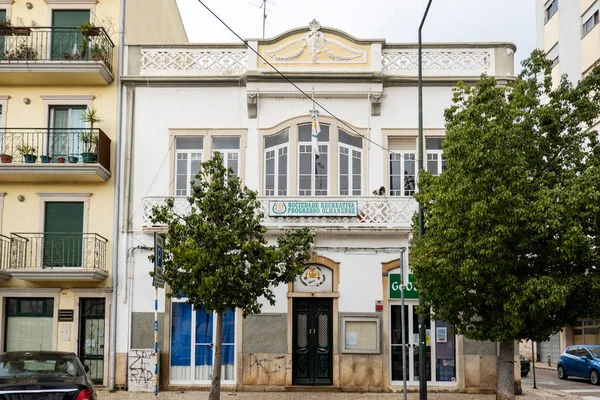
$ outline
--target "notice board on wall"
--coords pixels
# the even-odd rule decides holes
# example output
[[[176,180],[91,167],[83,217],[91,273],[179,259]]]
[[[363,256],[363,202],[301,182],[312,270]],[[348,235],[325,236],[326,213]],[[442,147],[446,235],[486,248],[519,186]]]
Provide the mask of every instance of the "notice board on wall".
[[[343,317],[342,322],[342,353],[380,354],[380,319],[377,317]]]

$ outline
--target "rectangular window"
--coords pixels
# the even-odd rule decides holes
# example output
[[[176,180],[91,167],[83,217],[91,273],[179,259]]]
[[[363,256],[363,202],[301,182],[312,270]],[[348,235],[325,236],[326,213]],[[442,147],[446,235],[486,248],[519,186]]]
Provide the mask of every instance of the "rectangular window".
[[[286,196],[288,184],[288,152],[289,130],[286,129],[272,136],[265,137],[265,165],[265,183],[264,192],[265,196]]]
[[[443,157],[443,153],[442,146],[443,138],[426,138],[426,168],[429,173],[435,176],[439,175],[442,172],[446,169],[446,162]]]
[[[549,21],[552,17],[558,10],[558,0],[554,0],[546,7],[545,14],[545,22]]]
[[[592,16],[587,19],[583,26],[583,36],[587,35],[595,26],[599,21],[599,11],[596,11]]]
[[[54,298],[7,298],[5,305],[5,351],[51,351],[52,347],[54,320],[53,318],[54,304]]]
[[[9,35],[4,34],[0,36],[0,60],[5,58],[6,44],[6,39]],[[0,21],[5,21],[6,19],[6,10],[4,9],[0,9]]]
[[[189,196],[191,192],[191,183],[194,179],[196,175],[200,170],[200,163],[202,162],[203,142],[203,138],[176,137],[175,140],[176,153],[175,168],[175,196]]]
[[[390,196],[411,196],[415,194],[416,171],[417,170],[415,153],[403,153],[399,154],[395,153],[390,153]]]
[[[318,136],[318,141],[319,155],[314,154],[311,143],[311,125],[300,125],[298,128],[299,150],[298,178],[299,186],[298,194],[301,196],[326,196],[328,193],[328,156],[329,126],[325,125],[320,125],[321,131]]]
[[[340,195],[361,195],[362,181],[362,138],[357,136],[353,136],[340,129],[339,134],[339,179]]]
[[[212,143],[212,148],[214,152],[218,152],[222,155],[223,159],[224,166],[229,169],[230,167],[236,175],[239,175],[239,166],[240,144],[240,137],[214,137]]]
[[[210,382],[214,357],[214,337],[217,326],[214,322],[215,314],[207,313],[204,307],[193,311],[191,305],[183,301],[174,300],[172,304],[172,321],[170,373],[171,382],[201,382]],[[235,381],[235,311],[228,310],[223,316],[222,349],[222,379],[226,381]]]

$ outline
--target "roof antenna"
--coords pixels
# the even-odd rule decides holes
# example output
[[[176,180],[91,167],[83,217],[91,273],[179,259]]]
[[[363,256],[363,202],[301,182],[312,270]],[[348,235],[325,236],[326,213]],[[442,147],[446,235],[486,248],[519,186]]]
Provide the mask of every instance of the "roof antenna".
[[[266,21],[267,15],[267,11],[271,11],[273,10],[267,8],[267,5],[276,5],[276,2],[272,0],[261,0],[261,4],[260,5],[249,3],[247,4],[250,4],[263,10],[263,22],[262,37],[264,40],[265,36]]]

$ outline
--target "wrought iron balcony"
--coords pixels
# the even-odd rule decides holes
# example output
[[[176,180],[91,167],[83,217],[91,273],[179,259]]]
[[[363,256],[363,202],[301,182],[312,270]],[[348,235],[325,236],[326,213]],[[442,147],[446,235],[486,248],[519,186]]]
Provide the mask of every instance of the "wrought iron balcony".
[[[84,36],[79,27],[6,27],[0,29],[0,72],[7,72],[0,75],[0,84],[40,84],[50,78],[52,84],[110,84],[113,80],[113,62],[114,44],[106,32],[102,27],[91,27]],[[17,74],[29,71],[28,80]],[[61,71],[69,74],[61,79],[56,78]],[[18,82],[10,82],[11,77]],[[39,76],[40,73],[46,73],[46,76]],[[33,76],[31,72],[39,73]],[[26,83],[32,80],[36,83]]]
[[[417,210],[418,204],[413,197],[354,196],[320,197],[310,197],[296,196],[294,197],[258,197],[262,207],[263,223],[268,229],[281,229],[306,226],[317,229],[331,229],[335,230],[344,229],[358,230],[371,229],[384,229],[405,230],[410,229],[413,215]],[[142,228],[147,231],[164,229],[164,227],[153,225],[151,219],[152,207],[165,204],[166,197],[149,196],[142,199]],[[175,210],[182,215],[190,212],[190,206],[186,197],[175,197]]]
[[[31,180],[33,175],[37,176],[39,180],[99,180],[106,181],[110,176],[110,155],[111,139],[100,129],[74,128],[65,129],[51,128],[0,128],[0,182]]]
[[[107,239],[95,233],[12,233],[10,243],[10,258],[7,271],[14,277],[27,280],[104,280],[107,276]]]

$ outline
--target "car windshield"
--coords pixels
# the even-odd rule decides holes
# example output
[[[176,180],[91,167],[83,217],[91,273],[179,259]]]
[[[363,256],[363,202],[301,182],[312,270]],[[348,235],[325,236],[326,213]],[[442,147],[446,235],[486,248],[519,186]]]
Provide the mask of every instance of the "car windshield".
[[[600,347],[588,347],[588,349],[592,354],[595,357],[600,358]]]
[[[71,377],[80,375],[79,368],[71,357],[42,355],[38,356],[27,355],[22,357],[6,357],[0,358],[0,378],[12,378],[40,376],[51,377]]]

